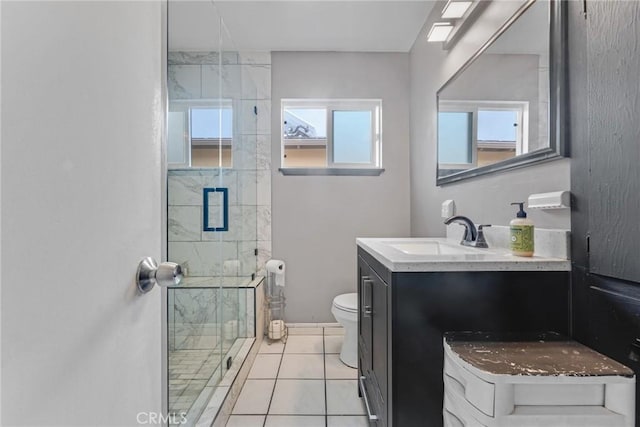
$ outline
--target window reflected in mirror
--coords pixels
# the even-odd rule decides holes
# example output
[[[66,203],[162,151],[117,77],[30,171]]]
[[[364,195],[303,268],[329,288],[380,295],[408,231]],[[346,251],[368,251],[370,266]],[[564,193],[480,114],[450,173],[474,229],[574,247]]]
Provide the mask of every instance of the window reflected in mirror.
[[[438,117],[438,153],[439,169],[456,171],[488,165],[511,158],[529,151],[529,125],[529,107],[528,102],[512,102],[506,103],[479,101],[460,101],[458,102],[441,102]]]
[[[550,19],[555,2],[538,0],[529,4],[518,12],[499,34],[493,38],[438,91],[437,147],[438,151],[438,184],[458,180],[452,176],[465,177],[498,170],[500,165],[516,164],[520,156],[534,157],[533,153],[549,156],[556,151],[556,142],[550,136],[550,107],[552,98],[550,94]]]

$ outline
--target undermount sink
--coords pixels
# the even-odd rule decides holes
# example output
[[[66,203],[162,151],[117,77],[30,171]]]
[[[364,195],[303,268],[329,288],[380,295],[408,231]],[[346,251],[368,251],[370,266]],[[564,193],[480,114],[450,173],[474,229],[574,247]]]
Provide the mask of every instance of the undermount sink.
[[[464,254],[477,253],[476,251],[459,245],[455,245],[436,241],[421,241],[419,242],[405,242],[389,243],[389,246],[402,252],[409,255],[447,255]]]

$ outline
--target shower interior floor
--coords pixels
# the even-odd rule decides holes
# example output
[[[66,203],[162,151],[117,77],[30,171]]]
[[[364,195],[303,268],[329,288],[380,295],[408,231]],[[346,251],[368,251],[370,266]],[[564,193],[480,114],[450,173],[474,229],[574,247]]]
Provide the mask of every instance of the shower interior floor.
[[[202,410],[206,404],[200,397],[205,387],[214,387],[222,378],[227,368],[220,362],[235,355],[243,344],[244,339],[236,339],[232,345],[218,346],[212,349],[176,350],[169,352],[169,413],[177,414],[198,412]],[[196,408],[199,402],[202,403],[202,408]]]

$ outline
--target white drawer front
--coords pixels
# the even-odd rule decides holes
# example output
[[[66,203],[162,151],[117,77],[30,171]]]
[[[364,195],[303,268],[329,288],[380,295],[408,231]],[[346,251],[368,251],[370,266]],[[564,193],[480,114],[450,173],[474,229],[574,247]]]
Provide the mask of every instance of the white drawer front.
[[[456,395],[463,398],[480,411],[486,415],[490,416],[494,416],[495,385],[487,382],[477,377],[459,365],[446,354],[445,355],[444,378],[445,390],[450,392],[452,396]]]
[[[468,407],[468,403],[460,402],[458,401],[459,397],[455,396],[451,396],[445,392],[444,401],[443,417],[444,423],[444,427],[488,427],[482,423],[471,415],[469,413],[464,407],[466,404]]]
[[[515,405],[585,405],[604,406],[605,390],[604,384],[553,384],[553,377],[550,377],[549,384],[514,384],[515,399],[514,401]]]

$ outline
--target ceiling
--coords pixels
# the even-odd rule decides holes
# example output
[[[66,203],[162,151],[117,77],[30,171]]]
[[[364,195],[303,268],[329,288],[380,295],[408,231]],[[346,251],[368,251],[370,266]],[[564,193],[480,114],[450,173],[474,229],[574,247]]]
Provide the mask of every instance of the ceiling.
[[[393,1],[371,0],[334,1],[328,0],[284,0],[274,1],[216,0],[214,7],[211,1],[169,0],[169,50],[216,50],[220,27],[216,24],[220,15],[229,34],[225,38],[224,48],[251,51],[352,51],[375,52],[408,52],[413,44],[428,15],[436,2],[432,0]]]

